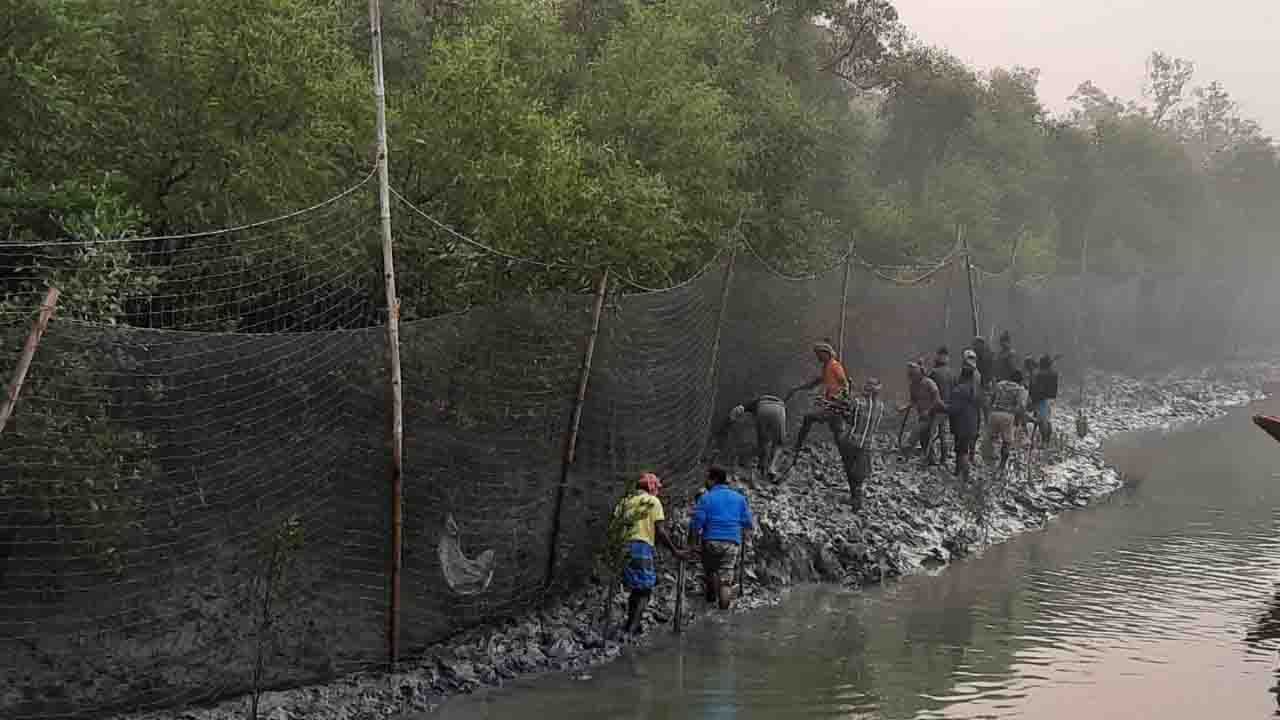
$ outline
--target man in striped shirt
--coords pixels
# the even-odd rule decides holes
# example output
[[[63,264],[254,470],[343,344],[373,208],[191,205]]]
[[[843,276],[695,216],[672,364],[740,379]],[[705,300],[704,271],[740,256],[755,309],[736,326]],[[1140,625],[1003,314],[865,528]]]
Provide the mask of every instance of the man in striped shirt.
[[[862,395],[854,399],[850,405],[843,433],[837,437],[837,445],[840,451],[851,494],[851,503],[856,511],[861,508],[864,482],[871,473],[875,438],[884,413],[884,403],[879,397],[881,382],[875,378],[868,378],[864,384]]]

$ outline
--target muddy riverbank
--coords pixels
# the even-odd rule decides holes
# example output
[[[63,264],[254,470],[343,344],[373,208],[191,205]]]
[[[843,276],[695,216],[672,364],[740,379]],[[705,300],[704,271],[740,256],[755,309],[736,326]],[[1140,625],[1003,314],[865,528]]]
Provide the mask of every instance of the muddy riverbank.
[[[857,586],[905,574],[937,571],[952,560],[1019,533],[1040,528],[1058,513],[1098,501],[1123,486],[1123,479],[1103,462],[1102,444],[1105,437],[1128,430],[1163,428],[1216,417],[1227,407],[1252,400],[1271,367],[1260,362],[1193,373],[1178,373],[1141,380],[1098,374],[1090,378],[1090,395],[1100,400],[1089,407],[1090,437],[1080,441],[1073,432],[1075,409],[1068,401],[1058,404],[1059,443],[1019,462],[1006,486],[989,485],[984,493],[962,488],[947,471],[925,468],[890,451],[879,456],[861,513],[850,512],[846,487],[834,449],[822,439],[779,487],[747,488],[760,528],[747,565],[743,609],[774,602],[789,585],[814,580]],[[282,720],[289,718],[370,718],[425,713],[448,697],[535,673],[560,671],[579,674],[626,651],[624,646],[605,637],[601,623],[602,590],[590,587],[542,610],[498,625],[471,630],[429,650],[394,674],[352,675],[330,684],[269,693],[262,697],[260,717]],[[245,717],[247,702],[243,697],[211,707],[133,715],[132,719],[184,718],[214,720]],[[649,634],[668,632],[673,603],[674,566],[668,562],[648,620]],[[684,589],[692,623],[706,613],[693,572]],[[670,508],[672,518],[683,518],[687,508]],[[621,593],[615,600],[615,619],[620,613]]]

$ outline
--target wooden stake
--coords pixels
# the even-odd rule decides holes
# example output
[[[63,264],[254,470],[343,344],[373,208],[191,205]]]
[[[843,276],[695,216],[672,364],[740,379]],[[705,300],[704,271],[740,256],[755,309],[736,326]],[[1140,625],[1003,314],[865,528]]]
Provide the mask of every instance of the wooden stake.
[[[673,631],[680,634],[683,630],[684,610],[683,606],[685,581],[686,577],[686,561],[680,558],[678,565],[674,603]]]
[[[396,290],[390,205],[384,74],[379,0],[369,0],[369,12],[376,112],[377,167],[379,179],[379,202],[385,289],[388,314],[387,329],[389,376],[391,399],[390,443],[391,447],[391,513],[390,593],[388,619],[388,665],[393,671],[399,655],[403,512],[403,409],[399,344],[399,305]]]
[[[957,230],[963,245],[964,252],[972,321],[973,337],[980,336],[980,326],[974,286],[973,271],[969,246],[964,226],[960,225]]]
[[[567,489],[569,472],[576,456],[576,447],[583,407],[585,401],[609,278],[609,270],[605,269],[597,285],[592,316],[592,324],[580,370],[579,380],[563,452],[561,472],[555,499],[544,583],[548,588],[552,583],[555,575],[564,498]]]
[[[838,349],[840,353],[840,359],[844,362],[846,355],[846,349],[845,342],[846,338],[847,304],[852,265],[853,263],[853,242],[851,241],[845,264],[842,289],[842,295],[839,325],[838,342]]]
[[[47,292],[36,321],[31,330],[26,341],[3,404],[0,408],[0,433],[3,431],[16,406],[19,395],[39,343],[52,317],[60,292],[57,288],[50,288]]]

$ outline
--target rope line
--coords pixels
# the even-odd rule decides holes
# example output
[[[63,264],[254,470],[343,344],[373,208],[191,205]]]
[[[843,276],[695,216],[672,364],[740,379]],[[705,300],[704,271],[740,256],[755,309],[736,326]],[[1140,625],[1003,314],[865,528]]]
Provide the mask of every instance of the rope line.
[[[0,248],[32,248],[53,245],[104,245],[193,239],[230,234],[258,228],[282,222],[322,209],[347,197],[367,184],[376,175],[376,165],[364,178],[340,193],[313,205],[278,216],[241,225],[211,230],[180,234],[145,236],[134,236],[115,238],[102,238],[90,240],[77,240],[73,239],[54,241],[18,243],[0,243]]]

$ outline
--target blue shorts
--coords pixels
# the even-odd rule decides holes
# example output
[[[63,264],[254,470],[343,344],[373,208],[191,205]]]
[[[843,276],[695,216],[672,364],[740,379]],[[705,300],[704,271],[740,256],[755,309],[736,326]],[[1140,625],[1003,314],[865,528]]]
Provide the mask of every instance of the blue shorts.
[[[1043,421],[1051,420],[1051,405],[1049,399],[1043,399],[1036,402],[1035,412],[1036,416]]]
[[[646,542],[636,540],[630,542],[627,549],[628,555],[627,564],[623,572],[623,583],[629,590],[636,591],[652,590],[656,584],[655,548]]]

